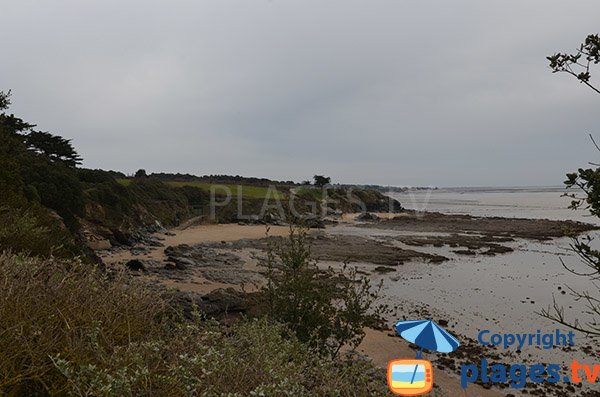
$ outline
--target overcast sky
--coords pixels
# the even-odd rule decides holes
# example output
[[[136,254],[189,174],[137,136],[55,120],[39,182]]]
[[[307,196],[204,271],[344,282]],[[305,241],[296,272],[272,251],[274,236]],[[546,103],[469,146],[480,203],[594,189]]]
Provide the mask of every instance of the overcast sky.
[[[560,185],[565,173],[598,158],[586,135],[591,132],[600,136],[599,113],[600,97],[565,74],[551,74],[545,57],[557,51],[571,51],[590,33],[599,33],[600,1],[501,0],[497,1],[314,0],[116,1],[4,1],[0,13],[0,90],[13,89],[12,112],[43,129],[72,139],[87,167],[119,170],[130,173],[142,167],[150,172],[221,173],[300,181],[320,172],[331,176],[334,182],[424,186]]]

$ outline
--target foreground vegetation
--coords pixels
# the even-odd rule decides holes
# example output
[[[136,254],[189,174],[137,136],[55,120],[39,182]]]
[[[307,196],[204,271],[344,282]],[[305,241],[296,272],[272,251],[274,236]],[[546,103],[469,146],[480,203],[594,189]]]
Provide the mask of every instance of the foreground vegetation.
[[[172,307],[165,293],[134,280],[126,273],[108,273],[75,260],[43,259],[3,254],[0,258],[0,365],[0,393],[15,395],[137,396],[142,395],[186,396],[191,395],[216,396],[258,395],[281,396],[361,396],[386,395],[385,378],[367,362],[338,358],[334,359],[319,353],[298,340],[287,326],[265,319],[244,320],[230,328],[198,317],[193,321],[184,320],[176,308]]]

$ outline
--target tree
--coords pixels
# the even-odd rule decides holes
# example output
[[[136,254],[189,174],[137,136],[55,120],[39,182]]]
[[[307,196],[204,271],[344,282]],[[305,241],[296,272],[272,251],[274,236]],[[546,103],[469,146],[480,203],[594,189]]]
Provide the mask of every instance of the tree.
[[[134,178],[147,178],[147,174],[145,170],[143,169],[139,169],[135,174]]]
[[[53,135],[47,132],[32,131],[25,135],[25,142],[29,150],[45,156],[52,161],[56,161],[61,162],[70,167],[74,167],[82,163],[82,159],[71,145],[71,140],[63,138],[59,136]]]
[[[84,210],[83,199],[83,192],[76,173],[75,166],[82,161],[68,139],[45,132],[34,131],[35,125],[28,123],[17,117],[5,113],[10,103],[10,92],[0,92],[0,168],[0,204],[5,204],[10,207],[19,206],[26,208],[38,202],[43,206],[55,211],[65,220],[68,225],[72,224],[76,216],[82,215]]]
[[[585,40],[576,51],[574,54],[561,53],[557,53],[546,58],[550,61],[550,67],[554,73],[561,72],[567,73],[577,78],[582,83],[586,85],[600,95],[600,90],[590,83],[591,76],[590,69],[591,66],[600,63],[600,36],[597,34],[587,36]]]
[[[326,185],[331,183],[331,179],[332,178],[321,175],[314,175],[314,185],[320,187],[322,187]]]
[[[565,72],[575,77],[581,82],[600,95],[600,90],[590,83],[591,76],[590,67],[600,62],[600,38],[598,34],[588,36],[575,54],[558,53],[547,58],[553,73],[560,72]],[[600,217],[600,168],[598,164],[589,163],[597,168],[580,169],[576,172],[567,174],[565,184],[568,189],[578,189],[579,193],[568,194],[572,199],[570,208],[574,209],[583,208],[587,209],[593,216]],[[600,289],[594,293],[570,289],[572,294],[577,301],[583,302],[588,312],[594,317],[592,321],[582,324],[577,318],[573,320],[569,318],[564,309],[554,300],[553,305],[541,311],[541,315],[575,330],[594,335],[600,335]],[[569,267],[562,262],[564,267],[570,272],[577,275],[590,277],[593,281],[600,279],[600,251],[591,247],[592,237],[579,238],[574,236],[570,247],[581,259],[588,269],[585,273]],[[591,133],[589,138],[600,152],[600,148],[596,143]]]
[[[10,98],[11,92],[10,90],[6,92],[0,91],[0,111],[6,110],[9,107],[10,103]]]
[[[75,150],[71,143],[71,140],[46,132],[36,131],[32,129],[36,126],[26,122],[12,114],[9,115],[3,112],[11,105],[10,98],[11,91],[4,92],[0,91],[0,126],[6,139],[10,139],[12,143],[21,146],[32,152],[45,157],[52,162],[60,162],[70,167],[75,167],[81,163],[82,159]]]

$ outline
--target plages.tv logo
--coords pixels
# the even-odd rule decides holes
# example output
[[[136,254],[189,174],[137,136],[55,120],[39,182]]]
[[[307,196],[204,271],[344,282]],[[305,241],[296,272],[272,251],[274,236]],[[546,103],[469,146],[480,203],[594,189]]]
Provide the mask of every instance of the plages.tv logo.
[[[402,396],[417,396],[430,392],[433,387],[433,370],[431,362],[422,359],[423,349],[445,353],[449,353],[457,349],[460,344],[458,339],[431,320],[411,320],[397,322],[394,327],[396,332],[404,339],[419,346],[415,359],[398,359],[392,360],[388,363],[387,374],[388,387],[392,393]]]
[[[433,378],[432,363],[426,360],[412,359],[398,359],[396,360],[391,360],[388,364],[387,378],[389,388],[393,393],[404,396],[415,396],[427,393],[431,391],[433,387]]]

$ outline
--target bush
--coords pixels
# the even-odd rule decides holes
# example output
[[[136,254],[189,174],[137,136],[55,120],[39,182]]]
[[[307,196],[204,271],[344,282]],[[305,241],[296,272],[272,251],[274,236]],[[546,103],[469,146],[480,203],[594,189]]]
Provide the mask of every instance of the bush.
[[[81,253],[79,249],[75,244],[70,234],[58,217],[54,217],[45,209],[37,205],[21,205],[14,202],[9,205],[0,205],[0,251],[9,249],[16,253],[24,253],[46,257],[51,255],[66,257]]]
[[[376,370],[367,362],[326,360],[314,354],[294,338],[284,326],[261,319],[236,324],[226,333],[221,325],[215,322],[193,323],[179,327],[172,340],[157,340],[134,346],[113,356],[107,368],[91,365],[76,365],[60,358],[55,360],[57,366],[67,378],[73,391],[80,395],[107,396],[113,395],[208,396],[367,396],[388,395],[383,371]]]
[[[88,184],[94,184],[101,183],[117,181],[116,180],[113,172],[96,169],[91,169],[79,168],[75,170],[80,181],[80,182]]]
[[[368,278],[358,276],[356,270],[345,265],[340,273],[332,269],[320,270],[316,262],[311,259],[309,246],[306,241],[306,229],[291,227],[289,238],[270,245],[267,256],[267,284],[264,290],[267,297],[272,318],[289,325],[299,340],[316,349],[319,353],[336,357],[342,347],[347,346],[353,348],[359,345],[364,337],[364,328],[375,321],[388,308],[384,305],[374,305],[382,286],[373,289]]]
[[[99,270],[77,261],[46,260],[3,254],[0,258],[0,339],[0,391],[25,390],[40,389],[51,394],[58,394],[69,388],[65,378],[52,363],[51,357],[59,357],[80,364],[99,364],[108,359],[119,349],[125,348],[130,344],[147,340],[152,334],[161,330],[160,320],[167,313],[167,306],[149,290],[132,282],[123,274],[115,274],[110,278]]]
[[[188,185],[182,185],[184,186],[173,188],[178,192],[184,195],[187,199],[190,205],[200,207],[208,205],[210,202],[210,195],[207,191],[197,187]]]

